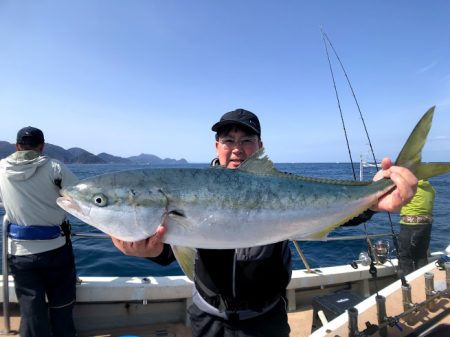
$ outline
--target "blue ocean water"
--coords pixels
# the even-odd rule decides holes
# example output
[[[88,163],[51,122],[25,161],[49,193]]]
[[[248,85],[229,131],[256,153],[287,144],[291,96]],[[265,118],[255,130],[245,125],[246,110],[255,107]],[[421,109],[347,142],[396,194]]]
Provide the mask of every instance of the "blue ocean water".
[[[75,236],[73,242],[78,273],[81,276],[150,276],[183,275],[176,261],[169,266],[163,267],[143,258],[125,256],[115,248],[110,239],[98,238],[87,238]],[[298,242],[310,266],[316,268],[349,263],[356,259],[361,251],[367,251],[367,242],[363,239],[358,240],[317,242],[312,241]],[[443,251],[450,242],[450,227],[448,223],[450,199],[450,173],[442,176],[430,179],[437,192],[436,196],[432,237],[430,245],[431,251]],[[276,164],[279,170],[300,175],[340,179],[353,179],[352,166],[348,163],[297,163],[293,164]],[[331,233],[330,237],[342,236],[365,235],[365,228],[369,234],[391,233],[391,229],[397,233],[399,228],[398,221],[398,214],[391,214],[392,227],[387,213],[377,213],[367,223],[354,227],[340,227]],[[142,168],[142,165],[114,165],[88,164],[76,165],[68,165],[80,179],[99,174],[121,170]],[[99,233],[98,230],[69,215],[74,233]],[[304,265],[292,244],[294,269],[302,269]],[[370,180],[374,173],[374,168],[364,168],[364,179]],[[188,164],[183,167],[193,167],[206,168],[209,164]],[[391,256],[395,256],[392,240],[387,237],[390,242]],[[356,175],[359,179],[359,164],[355,164]]]

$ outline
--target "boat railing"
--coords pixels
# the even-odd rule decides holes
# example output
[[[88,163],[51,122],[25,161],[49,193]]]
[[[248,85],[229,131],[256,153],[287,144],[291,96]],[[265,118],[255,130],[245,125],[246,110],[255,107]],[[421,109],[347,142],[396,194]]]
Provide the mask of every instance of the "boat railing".
[[[362,181],[364,180],[364,168],[367,167],[372,167],[379,168],[381,167],[381,163],[377,163],[369,162],[365,159],[363,155],[360,155],[360,162],[359,173],[360,175],[359,180]]]
[[[295,241],[340,241],[357,240],[374,239],[384,237],[391,237],[392,233],[390,232],[386,232],[388,233],[370,234],[364,235],[344,236],[327,237],[320,239],[299,239]]]
[[[7,221],[5,217],[3,217],[2,236],[3,241],[2,250],[2,260],[3,282],[3,303],[4,325],[4,329],[6,330],[1,332],[5,334],[10,334],[10,325],[9,302],[9,292],[8,269],[7,257],[8,247],[8,233],[7,229],[8,225]]]
[[[3,297],[4,329],[6,330],[0,333],[10,334],[10,330],[9,295],[9,286],[7,258],[8,248],[8,224],[7,219],[3,216],[2,239],[3,237],[2,256],[3,286]],[[391,233],[384,233],[380,234],[365,235],[332,237],[326,237],[321,241],[336,241],[347,240],[370,239],[391,236]],[[96,239],[108,239],[111,237],[105,233],[85,232],[71,232],[72,237]],[[309,265],[301,251],[300,247],[296,241],[293,241],[296,249],[308,271],[311,271]],[[0,209],[3,206],[0,202]],[[299,241],[309,241],[307,240],[296,240]]]
[[[4,325],[5,331],[1,332],[9,335],[10,331],[9,295],[9,286],[7,258],[8,248],[8,221],[4,216],[3,221],[2,236],[3,240],[2,259],[3,283],[3,301]],[[348,236],[334,237],[326,237],[321,241],[337,241],[348,240],[371,239],[390,236],[393,234],[389,233],[383,233],[380,234]],[[70,236],[79,238],[102,239],[107,239],[111,237],[105,233],[85,232],[72,232]],[[309,241],[307,240],[293,240],[296,249],[307,270],[311,273],[311,269],[297,242],[295,241]],[[0,203],[0,208],[3,208],[3,204]]]

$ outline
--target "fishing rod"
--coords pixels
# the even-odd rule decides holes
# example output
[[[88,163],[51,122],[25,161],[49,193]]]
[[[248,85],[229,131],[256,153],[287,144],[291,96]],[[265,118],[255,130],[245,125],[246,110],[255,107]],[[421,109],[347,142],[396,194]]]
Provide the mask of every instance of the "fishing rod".
[[[331,69],[331,64],[328,52],[327,43],[328,42],[336,57],[346,78],[348,84],[351,91],[361,119],[363,125],[370,149],[377,172],[379,169],[370,138],[362,112],[354,90],[352,86],[346,71],[341,60],[328,36],[324,31],[322,27],[321,29],[322,37],[324,42],[328,58],[329,65]],[[335,83],[334,79],[333,75],[333,83]],[[339,109],[341,109],[339,103]],[[341,115],[342,117],[342,110]]]
[[[344,119],[339,96],[337,89],[336,83],[332,66],[328,50],[327,44],[325,40],[326,35],[324,33],[322,29],[321,28],[323,42],[324,42],[325,49],[329,65],[330,73],[332,78],[333,84],[334,89],[340,114],[342,126],[343,126],[344,134],[346,141],[348,152],[350,158],[350,162],[352,166],[352,171],[354,179],[355,180],[356,180],[356,176],[351,152]],[[328,38],[327,39],[329,42]]]
[[[332,78],[341,118],[343,120],[343,115],[340,103],[338,92],[337,92],[335,79],[328,50],[328,45],[330,46],[339,63],[340,66],[344,74],[350,89],[361,119],[369,146],[373,161],[377,171],[380,169],[377,162],[372,144],[364,118],[357,98],[354,90],[346,70],[340,58],[329,37],[321,26],[321,33],[324,44]],[[396,252],[397,259],[399,257],[399,253],[397,235],[394,230],[392,219],[390,212],[387,212],[391,230],[392,238]],[[356,176],[347,135],[347,133],[344,122],[343,123],[343,127],[350,158],[354,180],[356,180]],[[366,238],[368,246],[368,250],[372,260],[373,261],[374,256],[372,244],[368,236],[366,223],[364,221],[364,229],[366,234]],[[376,271],[375,267],[371,265],[371,271],[372,276],[376,276]],[[406,284],[406,280],[403,275],[401,278],[402,284]]]
[[[375,167],[377,171],[381,168],[378,167],[378,162],[376,158],[372,144],[365,121],[359,103],[352,85],[344,66],[337,52],[328,36],[325,31],[321,27],[321,31],[328,57],[328,52],[327,45],[325,42],[325,38],[328,43],[333,51],[339,63],[344,74],[350,89],[359,113],[365,132],[368,143]],[[391,214],[390,212],[387,212],[392,234],[393,242],[397,252],[398,252],[398,245],[397,236],[393,228],[393,224]],[[353,175],[355,176],[354,167],[352,162]],[[329,64],[331,69],[331,63],[329,57],[328,58]],[[334,75],[333,77],[333,83],[334,81]],[[365,223],[364,225],[365,229],[366,227]],[[340,103],[339,108],[340,110]]]
[[[322,39],[324,44],[328,62],[329,66],[330,73],[332,78],[334,90],[340,114],[342,126],[344,131],[344,135],[346,140],[347,147],[353,174],[354,180],[356,180],[356,175],[348,137],[342,110],[341,106],[333,69],[331,62],[330,56],[328,50],[327,42],[329,43],[334,53],[339,61],[352,91],[355,100],[358,107],[363,124],[366,131],[366,135],[369,140],[370,147],[374,158],[374,153],[361,111],[352,87],[344,67],[336,51],[332,45],[330,40],[321,27]],[[298,243],[293,240],[295,248],[306,268],[310,271],[310,269],[305,257]],[[372,262],[374,259],[374,254],[372,252],[373,249],[370,240],[367,235],[367,230],[365,222],[364,225],[365,230],[367,243],[369,248],[368,249],[371,256]],[[375,159],[374,159],[375,165],[377,165]],[[376,166],[376,167],[378,171],[378,166]],[[373,272],[373,269],[370,270]]]

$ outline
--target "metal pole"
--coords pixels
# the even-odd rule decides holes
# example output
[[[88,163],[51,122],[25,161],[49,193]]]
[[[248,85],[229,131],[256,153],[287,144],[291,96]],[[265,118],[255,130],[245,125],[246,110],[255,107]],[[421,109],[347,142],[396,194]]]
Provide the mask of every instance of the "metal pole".
[[[354,337],[357,335],[358,329],[358,310],[354,307],[350,307],[352,308],[347,309],[348,315],[348,328],[349,332],[348,336],[350,337]]]
[[[104,233],[100,233],[80,232],[72,232],[71,235],[73,237],[89,238],[100,239],[109,239],[112,238],[108,235]]]
[[[386,311],[386,299],[384,296],[378,295],[374,298],[376,299],[377,312],[378,322],[379,326],[382,323],[386,322],[386,316],[387,318]],[[379,332],[380,336],[385,337],[388,335],[387,328],[387,326],[384,326],[379,329]]]
[[[10,334],[10,324],[9,301],[9,292],[8,269],[8,264],[7,260],[8,248],[8,222],[5,216],[3,216],[3,223],[2,234],[3,242],[2,257],[3,279],[3,303],[4,325],[4,331],[1,332],[4,334]]]
[[[446,274],[446,285],[448,294],[448,298],[450,298],[450,262],[445,262],[444,266]]]
[[[364,166],[363,157],[364,156],[360,155],[360,175],[359,180],[362,181],[363,181],[364,177],[363,179],[363,168]]]
[[[300,248],[299,244],[294,240],[292,241],[294,244],[294,245],[297,251],[297,252],[302,260],[308,272],[308,273],[312,273],[312,271],[305,257]]]
[[[429,301],[435,294],[434,285],[434,274],[431,272],[427,272],[424,274],[425,282],[425,288],[426,300],[428,301],[427,308],[428,310],[432,311],[433,309],[433,305],[432,301]]]
[[[414,306],[412,302],[411,290],[411,286],[408,284],[400,286],[402,290],[402,294],[403,308],[404,312],[408,311]],[[406,321],[409,325],[413,325],[414,324],[414,320],[412,319],[412,315],[407,315],[406,317]]]
[[[325,242],[332,241],[338,241],[355,240],[372,239],[386,237],[391,237],[392,233],[388,232],[388,233],[373,234],[363,235],[343,236],[327,237],[317,240],[299,238],[294,241],[303,241],[301,242],[308,241],[321,241]]]

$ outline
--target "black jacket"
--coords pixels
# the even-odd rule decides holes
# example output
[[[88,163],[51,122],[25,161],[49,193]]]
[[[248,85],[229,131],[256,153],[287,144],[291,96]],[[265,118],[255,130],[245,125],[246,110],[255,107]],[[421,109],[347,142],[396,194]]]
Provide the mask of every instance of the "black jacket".
[[[247,248],[221,250],[203,249],[198,249],[195,264],[195,285],[200,294],[211,304],[218,308],[223,301],[228,302],[233,309],[243,309],[263,307],[278,297],[285,295],[285,290],[291,278],[292,269],[291,252],[289,246],[289,240],[272,244]],[[170,246],[166,243],[163,251],[158,257],[149,259],[161,265],[171,264],[175,258]],[[354,226],[370,219],[374,212],[367,211],[343,225]]]
[[[288,240],[278,243],[247,248],[222,250],[198,249],[195,264],[195,285],[200,294],[211,304],[219,307],[221,299],[228,304],[230,309],[245,309],[263,307],[267,304],[271,303],[277,298],[285,295],[285,290],[290,280],[292,270],[291,253]],[[165,265],[175,260],[169,245],[165,245],[163,253],[159,257],[150,259],[160,264]]]

